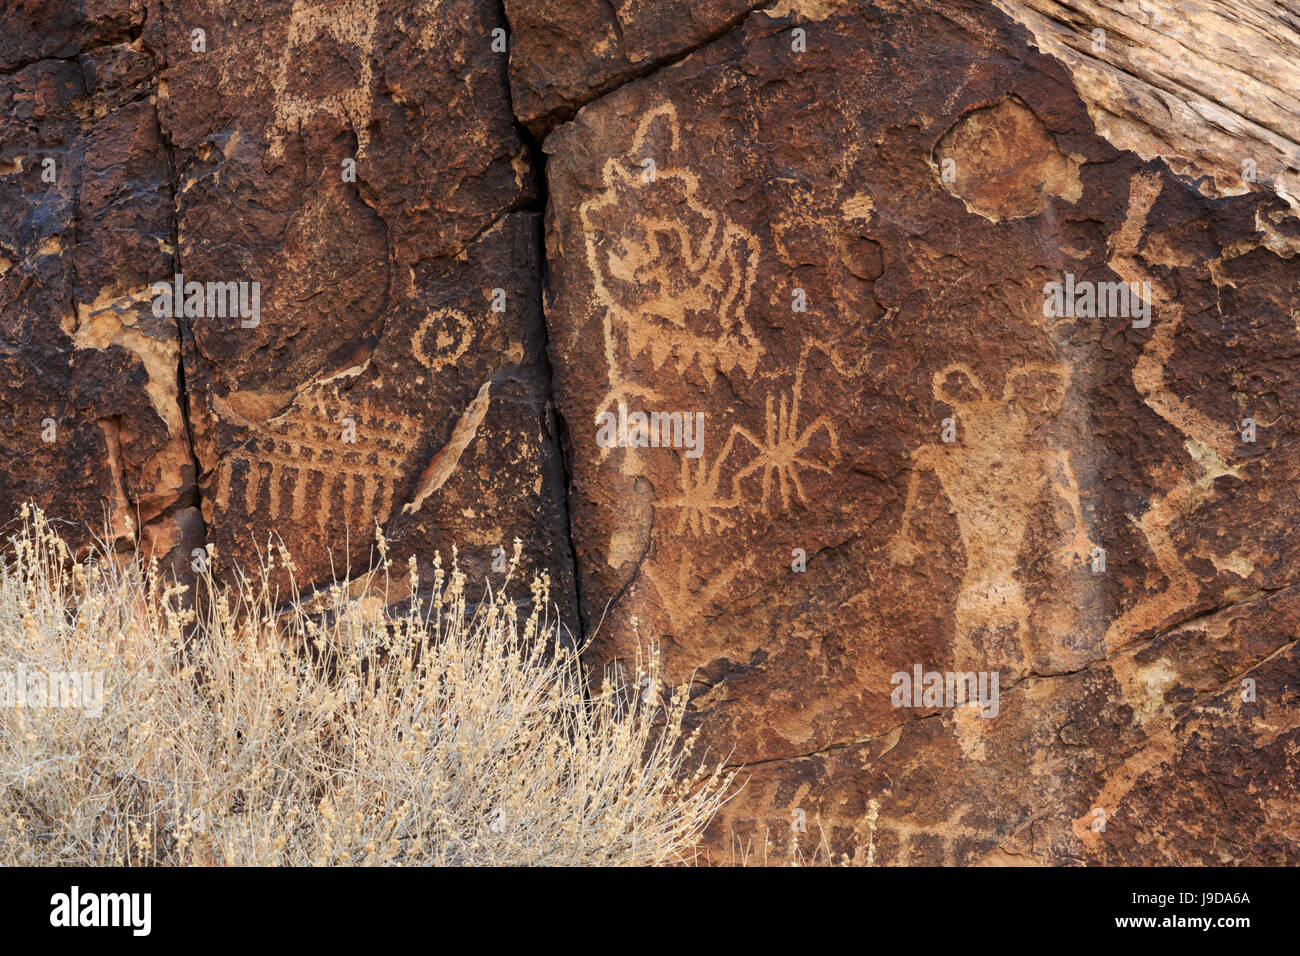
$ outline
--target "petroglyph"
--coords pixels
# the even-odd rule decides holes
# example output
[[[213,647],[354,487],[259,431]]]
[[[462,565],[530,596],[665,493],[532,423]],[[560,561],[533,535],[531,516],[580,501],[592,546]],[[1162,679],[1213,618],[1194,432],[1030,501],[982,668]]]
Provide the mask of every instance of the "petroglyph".
[[[734,528],[734,522],[724,514],[740,506],[735,477],[731,483],[731,495],[725,498],[718,496],[722,469],[734,446],[737,430],[734,425],[720,453],[712,457],[712,466],[709,457],[693,459],[684,454],[680,456],[681,466],[681,494],[658,502],[661,507],[679,510],[676,533],[688,532],[697,536]]]
[[[594,299],[601,310],[610,389],[600,409],[634,394],[655,398],[653,390],[625,379],[623,370],[637,357],[648,351],[655,370],[670,362],[680,374],[697,367],[709,381],[738,368],[752,375],[762,351],[746,315],[756,274],[759,245],[755,236],[701,200],[699,175],[682,164],[679,150],[680,126],[675,106],[666,103],[642,118],[627,154],[607,161],[602,170],[604,189],[580,205],[587,262],[594,278]]]
[[[896,844],[897,849],[891,863],[898,866],[917,865],[961,865],[966,864],[969,850],[994,840],[995,836],[989,832],[956,823],[943,822],[929,825],[897,820],[881,820],[873,818],[870,822],[869,850],[873,863],[882,842],[887,848],[891,842]],[[882,835],[891,838],[881,841]]]
[[[450,308],[441,308],[430,312],[412,335],[412,353],[419,363],[434,373],[459,361],[467,351],[472,343],[475,330],[472,320],[461,311]],[[426,351],[426,345],[433,346],[434,355]],[[436,331],[433,340],[429,342],[429,333]]]
[[[282,154],[286,135],[319,113],[344,122],[357,135],[358,155],[364,155],[368,146],[372,103],[374,33],[378,15],[378,0],[344,0],[334,3],[294,0],[283,54],[274,82],[274,119],[270,133],[270,153],[277,157]],[[289,92],[299,56],[318,56],[323,45],[356,69],[355,82],[335,93],[304,95]]]
[[[456,423],[450,440],[433,458],[420,477],[417,493],[412,501],[404,506],[402,512],[410,514],[418,512],[426,498],[438,490],[454,472],[464,451],[473,441],[490,405],[490,391],[492,382],[488,379],[480,388],[475,399]]]
[[[701,575],[698,568],[688,561],[674,560],[661,563],[647,561],[645,573],[652,585],[672,606],[672,616],[689,626],[694,622],[714,616],[727,604],[734,588],[734,582],[752,569],[754,558],[749,554],[738,563],[706,575]]]
[[[791,391],[766,396],[764,433],[761,438],[742,425],[732,425],[721,451],[692,463],[683,455],[681,466],[681,495],[659,501],[660,506],[680,510],[676,532],[688,531],[696,536],[735,527],[725,512],[743,508],[755,514],[790,514],[795,501],[805,505],[810,502],[799,473],[809,468],[827,474],[839,459],[838,436],[830,417],[824,414],[800,431],[799,424],[805,364],[811,345],[803,350]],[[742,438],[757,454],[731,475],[726,496],[721,493],[723,467],[735,451],[737,438]],[[819,435],[827,447],[819,457],[809,453]],[[760,499],[754,508],[752,497]],[[746,487],[758,495],[746,493]],[[779,504],[773,491],[779,492]]]
[[[1033,507],[1050,490],[1067,504],[1075,520],[1066,545],[1054,554],[1082,562],[1092,549],[1081,510],[1079,490],[1067,450],[1037,446],[1032,436],[1035,426],[1056,417],[1068,386],[1069,372],[1062,364],[1029,363],[1007,374],[1002,397],[989,397],[975,373],[961,363],[953,363],[933,376],[934,397],[953,408],[962,436],[961,442],[923,445],[914,452],[901,525],[889,548],[894,563],[911,563],[920,555],[909,526],[916,507],[921,472],[932,471],[955,513],[966,563],[955,612],[954,662],[964,669],[993,669],[1010,661],[992,642],[1008,635],[1018,643],[1023,656],[1030,609],[1017,576],[1019,557]],[[983,631],[984,646],[977,646],[976,636]]]
[[[1228,426],[1214,423],[1184,399],[1169,390],[1164,381],[1165,368],[1172,353],[1174,340],[1183,318],[1182,306],[1158,276],[1144,267],[1136,254],[1150,211],[1163,187],[1158,173],[1142,173],[1132,178],[1126,221],[1111,239],[1110,267],[1126,281],[1149,282],[1159,317],[1135,364],[1131,379],[1149,408],[1184,435],[1190,461],[1184,480],[1153,500],[1142,516],[1134,521],[1148,543],[1166,586],[1149,597],[1143,597],[1109,626],[1105,638],[1107,652],[1113,651],[1144,628],[1158,626],[1194,604],[1202,588],[1194,573],[1187,568],[1171,535],[1172,523],[1212,497],[1215,478],[1238,473],[1225,463],[1233,457],[1234,434]]]
[[[804,363],[801,358],[792,392],[780,396],[779,407],[774,407],[773,395],[767,396],[764,437],[760,439],[741,426],[734,431],[750,442],[759,451],[758,458],[735,476],[737,484],[755,472],[761,472],[761,494],[760,509],[766,511],[774,476],[779,484],[782,512],[790,512],[792,489],[801,503],[808,504],[808,499],[799,477],[800,469],[813,469],[826,473],[831,470],[831,466],[804,455],[819,431],[826,435],[835,461],[839,458],[838,437],[829,416],[823,414],[803,430],[798,430],[803,387]]]
[[[325,533],[331,514],[341,514],[350,526],[369,526],[375,522],[384,523],[390,514],[396,481],[406,472],[419,435],[414,419],[372,407],[368,401],[356,406],[344,400],[327,401],[321,393],[257,428],[253,436],[222,460],[217,473],[215,504],[220,511],[241,510],[246,515],[265,514],[271,526],[304,522],[313,510],[317,527]]]
[[[971,856],[997,839],[996,833],[963,823],[965,811],[958,812],[955,819],[924,823],[901,819],[881,819],[879,799],[873,798],[868,801],[866,813],[860,818],[817,813],[815,817],[822,830],[849,829],[855,834],[854,861],[870,866],[882,863],[893,866],[923,865],[967,865],[971,860]],[[768,831],[789,829],[789,817],[781,815],[771,819]]]

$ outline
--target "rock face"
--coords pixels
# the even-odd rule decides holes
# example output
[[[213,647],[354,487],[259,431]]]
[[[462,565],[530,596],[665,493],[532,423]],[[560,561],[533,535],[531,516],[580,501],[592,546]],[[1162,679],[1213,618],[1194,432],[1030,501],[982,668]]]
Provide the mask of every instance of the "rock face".
[[[294,555],[301,584],[370,566],[376,525],[387,531],[395,554],[427,558],[456,541],[471,575],[487,572],[519,536],[535,564],[551,569],[560,603],[572,616],[573,588],[562,474],[548,403],[540,297],[538,183],[509,108],[505,54],[491,49],[500,15],[479,2],[421,3],[381,15],[375,0],[267,5],[250,3],[107,4],[101,18],[44,19],[42,9],[10,13],[35,48],[54,52],[6,77],[5,187],[13,198],[5,240],[6,406],[13,406],[6,504],[36,494],[61,515],[95,520],[106,503],[119,545],[139,540],[183,570],[194,547],[215,543],[220,559],[247,566],[276,534]],[[154,284],[180,281],[179,306],[159,305]],[[39,164],[45,156],[68,157],[57,178],[43,183]],[[57,440],[40,440],[45,419],[56,422]]]
[[[1204,180],[1203,187],[1217,195],[1250,192],[1262,181],[1300,210],[1300,139],[1295,122],[1300,110],[1300,6],[1292,0],[1269,2],[1250,0],[1213,4],[1129,2],[1122,0],[996,0],[996,5],[1032,31],[1031,43],[1066,65],[1099,133],[1117,146],[1148,158],[1163,157],[1177,174]]]
[[[820,820],[834,852],[872,863],[1295,860],[1297,823],[1284,768],[1297,742],[1291,515],[1297,392],[1282,359],[1299,350],[1300,263],[1256,224],[1281,218],[1285,204],[1261,191],[1230,199],[1208,199],[1158,161],[1119,151],[1098,134],[1066,68],[1033,50],[1016,24],[975,4],[877,3],[865,9],[762,11],[684,60],[596,99],[549,136],[548,311],[558,407],[570,427],[571,509],[587,626],[599,621],[598,662],[631,655],[639,636],[663,639],[675,680],[691,679],[707,738],[753,768],[750,784],[717,828],[747,841],[789,843],[793,822]],[[616,409],[703,414],[703,450],[599,446],[596,417]],[[893,675],[916,670],[998,675],[999,707],[895,706]],[[1050,283],[1128,294],[1097,309],[1052,309]],[[1237,802],[1214,823],[1185,808],[1218,803],[1222,785]]]
[[[736,844],[825,845],[858,864],[1293,863],[1300,860],[1298,601],[1300,422],[1300,221],[1295,211],[1297,11],[1238,0],[1183,19],[1122,4],[895,0],[873,3],[484,2],[102,0],[71,13],[50,0],[0,13],[0,270],[2,505],[29,499],[184,571],[197,546],[244,564],[277,533],[309,586],[370,565],[377,525],[400,561],[457,545],[471,575],[489,574],[517,536],[533,566],[550,568],[561,612],[587,639],[594,674],[635,657],[637,642],[659,641],[671,682],[691,682],[693,714],[712,752],[748,767],[749,782],[709,833],[713,860],[727,862]],[[944,674],[970,674],[974,707],[942,685]],[[181,307],[161,307],[155,286],[180,275]]]

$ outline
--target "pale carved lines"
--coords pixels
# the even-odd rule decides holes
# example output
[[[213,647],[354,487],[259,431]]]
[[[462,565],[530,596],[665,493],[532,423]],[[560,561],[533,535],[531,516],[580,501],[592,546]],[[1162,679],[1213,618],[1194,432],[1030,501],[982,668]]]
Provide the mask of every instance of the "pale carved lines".
[[[725,513],[746,507],[745,484],[757,485],[760,514],[790,514],[795,500],[806,506],[810,502],[800,477],[800,470],[813,469],[827,474],[840,457],[838,434],[829,416],[824,414],[800,431],[799,425],[806,357],[812,346],[805,346],[791,391],[767,395],[763,436],[757,436],[742,425],[732,425],[718,455],[705,455],[693,463],[684,454],[681,459],[681,494],[658,502],[662,507],[679,510],[677,530],[697,536],[709,534],[711,521],[715,532],[735,526]],[[721,497],[723,467],[734,451],[739,437],[756,453],[748,463],[731,474],[727,497]],[[807,454],[813,440],[820,434],[828,444],[829,463]],[[779,505],[773,490],[779,493]]]
[[[864,863],[868,866],[877,865],[880,853],[894,851],[884,864],[892,866],[925,865],[968,865],[979,849],[997,842],[997,834],[988,830],[962,823],[964,812],[958,814],[956,819],[924,823],[903,819],[881,818],[879,800],[871,799],[865,817],[859,818],[815,815],[821,829],[851,828],[863,842],[857,848],[865,853]],[[784,829],[790,825],[786,817],[777,817],[773,829]]]
[[[441,308],[432,311],[426,316],[412,336],[411,342],[413,355],[420,364],[434,373],[459,361],[469,348],[475,333],[473,321],[465,313],[453,308]],[[431,355],[426,350],[427,335],[436,328],[436,336],[432,344],[437,347],[435,354]],[[454,345],[452,352],[445,351]]]
[[[938,846],[942,865],[961,865],[968,861],[958,851],[958,843],[980,844],[989,842],[991,838],[987,831],[963,825],[945,822],[930,825],[898,820],[877,820],[873,821],[871,831],[871,843],[873,850],[879,847],[881,834],[887,834],[897,840],[898,848],[892,864],[897,866],[934,864],[934,859],[928,854],[913,860],[915,848],[919,845],[934,844]]]
[[[338,404],[331,415],[331,404],[319,395],[306,404],[264,423],[240,448],[225,457],[218,468],[216,502],[219,509],[231,509],[236,473],[243,471],[243,494],[234,499],[248,515],[256,514],[264,496],[271,521],[300,523],[308,519],[308,488],[319,479],[315,524],[322,533],[327,530],[330,515],[338,509],[350,521],[385,522],[391,510],[395,484],[400,478],[418,441],[417,423],[407,416],[387,413],[364,402],[359,405]],[[360,513],[352,513],[358,492],[361,498]],[[284,499],[283,485],[289,483],[288,501]]]
[[[973,665],[978,654],[974,639],[977,630],[1010,627],[1019,641],[1027,635],[1030,608],[1017,577],[1020,554],[1034,505],[1050,492],[1060,497],[1067,505],[1075,522],[1062,553],[1070,553],[1081,563],[1092,550],[1082,512],[1079,489],[1067,449],[1041,448],[1032,438],[1036,428],[1057,415],[1068,387],[1069,369],[1057,363],[1028,363],[1007,373],[1002,396],[989,396],[977,375],[963,363],[953,363],[933,375],[934,397],[952,408],[963,433],[962,442],[926,444],[915,450],[901,521],[889,550],[892,563],[912,563],[920,554],[910,531],[910,521],[917,508],[920,475],[927,470],[934,474],[955,516],[966,561],[955,612],[954,657],[959,666]],[[1034,384],[1036,379],[1056,384]]]
[[[755,376],[763,349],[747,317],[757,270],[759,247],[757,237],[700,199],[700,177],[680,160],[681,127],[675,105],[667,102],[646,114],[638,124],[627,154],[607,160],[602,169],[603,189],[579,206],[588,265],[593,279],[593,295],[602,318],[609,391],[598,405],[601,410],[634,394],[656,400],[657,391],[622,372],[623,363],[648,353],[653,370],[669,365],[681,375],[697,368],[709,382],[736,369]],[[810,469],[829,473],[831,465],[806,454],[815,438],[825,438],[833,461],[839,460],[838,435],[829,416],[822,416],[800,430],[805,345],[791,392],[767,396],[763,434],[732,424],[719,452],[694,461],[682,456],[679,495],[660,501],[661,506],[679,511],[677,529],[697,536],[735,526],[729,513],[746,506],[745,484],[754,479],[761,512],[789,512],[795,503],[809,503],[800,472]],[[754,452],[751,460],[726,478],[726,467],[742,442]],[[645,161],[654,161],[653,176],[646,174]]]
[[[348,0],[330,4],[304,0],[294,0],[283,54],[273,83],[274,119],[270,135],[271,156],[282,155],[286,133],[318,113],[324,113],[347,124],[357,135],[358,155],[364,155],[369,143],[369,130],[372,110],[371,89],[373,78],[374,35],[377,23],[379,0]],[[290,74],[298,60],[295,49],[318,43],[322,36],[332,37],[336,42],[355,51],[359,61],[359,73],[355,84],[340,92],[322,96],[297,96],[289,93]]]
[[[415,417],[338,396],[327,400],[324,386],[344,377],[354,377],[370,364],[366,364],[322,379],[300,392],[290,410],[261,424],[241,446],[223,459],[217,473],[216,505],[223,510],[241,504],[245,514],[254,515],[265,498],[271,520],[298,523],[310,518],[308,496],[320,499],[314,518],[318,529],[325,533],[331,513],[340,512],[350,524],[356,521],[386,523],[392,513],[395,487],[408,472],[420,441],[421,421]],[[431,311],[411,336],[412,355],[420,365],[435,373],[458,362],[471,346],[476,328],[465,312],[449,307]],[[490,378],[458,421],[448,444],[435,454],[417,481],[416,498],[404,506],[404,513],[413,513],[447,481],[489,410]],[[236,492],[237,476],[242,476],[242,491]]]
[[[799,477],[799,469],[813,469],[829,474],[832,466],[804,456],[814,436],[821,432],[827,437],[834,460],[839,460],[838,435],[829,416],[823,414],[800,432],[799,424],[805,366],[801,358],[792,392],[779,395],[779,408],[774,408],[773,394],[767,395],[764,436],[760,439],[739,425],[732,429],[751,443],[759,451],[756,459],[736,475],[735,484],[759,470],[762,474],[760,509],[766,511],[774,474],[779,485],[782,513],[791,511],[791,488],[801,503],[808,504],[808,499]]]
[[[680,126],[675,106],[666,103],[647,114],[638,125],[628,154],[608,160],[602,170],[604,189],[580,205],[579,213],[596,304],[601,309],[609,392],[599,404],[604,409],[634,393],[654,397],[654,391],[625,377],[620,370],[620,345],[629,361],[648,351],[655,370],[671,361],[679,373],[697,367],[708,381],[739,368],[752,376],[763,351],[746,315],[756,275],[758,255],[757,237],[699,199],[699,176],[678,161]],[[653,179],[648,179],[642,160],[654,160]],[[717,323],[713,328],[692,328],[692,320]]]
[[[1141,173],[1132,177],[1126,221],[1111,239],[1110,267],[1126,282],[1149,281],[1163,316],[1139,355],[1131,375],[1135,387],[1152,410],[1181,434],[1191,462],[1186,475],[1166,493],[1152,499],[1143,515],[1132,520],[1146,540],[1166,585],[1148,596],[1144,596],[1112,623],[1105,635],[1106,652],[1112,652],[1144,628],[1159,627],[1195,602],[1201,592],[1201,582],[1185,562],[1171,531],[1177,520],[1212,498],[1215,478],[1237,475],[1240,467],[1225,464],[1234,455],[1230,429],[1215,423],[1167,386],[1164,369],[1173,353],[1175,337],[1182,324],[1183,311],[1173,290],[1156,274],[1142,265],[1137,254],[1144,227],[1163,186],[1157,173]]]

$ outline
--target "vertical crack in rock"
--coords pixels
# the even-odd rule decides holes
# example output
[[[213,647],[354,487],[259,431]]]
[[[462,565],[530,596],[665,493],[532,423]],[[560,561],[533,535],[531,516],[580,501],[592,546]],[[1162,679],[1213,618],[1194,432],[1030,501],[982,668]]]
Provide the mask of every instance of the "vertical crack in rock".
[[[16,272],[7,276],[0,303],[4,324],[6,375],[0,394],[8,455],[22,454],[22,464],[9,468],[3,496],[10,501],[34,499],[73,526],[68,539],[79,550],[90,547],[106,516],[113,547],[163,559],[164,569],[177,570],[183,509],[193,503],[194,455],[186,424],[181,334],[173,320],[151,313],[151,284],[173,270],[173,176],[157,113],[158,63],[145,36],[149,10],[134,3],[130,7],[58,10],[52,22],[42,23],[37,12],[16,16],[18,31],[0,38],[0,124],[4,129],[0,175],[5,193],[4,249],[14,248]],[[29,422],[33,414],[49,429],[33,440]],[[50,55],[30,58],[33,47]]]
[[[543,344],[541,359],[545,386],[545,402],[550,431],[552,450],[561,471],[563,486],[563,522],[568,559],[570,564],[576,601],[574,618],[568,624],[575,633],[577,647],[585,646],[585,628],[582,576],[573,537],[573,521],[570,500],[573,477],[571,458],[573,451],[567,422],[563,418],[554,399],[554,353],[547,314],[547,294],[550,266],[546,246],[546,217],[548,213],[549,189],[546,154],[541,141],[520,119],[515,110],[511,73],[507,56],[502,64],[503,80],[516,132],[524,145],[538,193],[534,208],[540,213],[533,238],[538,266],[536,299]],[[513,35],[504,0],[499,0],[498,19],[507,32],[507,50],[512,49]]]
[[[190,397],[186,379],[185,365],[186,343],[190,335],[186,318],[183,309],[177,311],[177,361],[176,376],[177,392],[184,429],[185,439],[194,468],[192,490],[183,503],[195,507],[198,533],[197,543],[201,545],[207,543],[207,528],[203,518],[201,480],[203,469],[194,440],[190,414]],[[175,273],[183,274],[179,233],[180,213],[179,171],[177,166],[175,147],[167,130],[158,116],[159,127],[167,159],[171,202],[171,241]],[[157,63],[155,56],[154,83],[156,92],[158,82]]]
[[[174,379],[175,399],[179,414],[180,436],[188,459],[189,481],[151,523],[140,529],[140,541],[146,557],[156,557],[169,566],[172,574],[193,584],[191,552],[207,543],[207,529],[203,519],[200,481],[202,466],[194,440],[190,416],[190,397],[186,379],[185,360],[189,330],[184,308],[173,308],[176,350]],[[180,187],[176,150],[159,108],[159,100],[163,92],[158,50],[146,42],[145,47],[150,57],[149,90],[153,116],[166,165],[167,205],[172,274],[183,274],[179,229],[180,217]],[[136,39],[143,39],[151,26],[148,19],[152,8],[145,6],[142,19],[134,31]],[[166,38],[166,23],[156,23],[157,37]],[[170,276],[158,276],[158,280],[170,280]]]
[[[29,498],[78,526],[139,510],[119,544],[179,555],[189,538],[214,544],[228,566],[255,562],[256,542],[282,532],[306,590],[366,561],[374,527],[419,563],[456,541],[465,574],[484,578],[513,537],[557,580],[552,592],[595,674],[653,633],[669,684],[687,683],[701,742],[751,774],[709,839],[758,838],[797,808],[827,823],[828,845],[870,865],[1032,858],[1043,863],[1294,862],[1297,629],[1298,385],[1285,373],[1300,353],[1300,225],[1284,201],[1296,194],[1296,105],[1294,20],[1271,22],[1254,0],[1226,0],[1199,20],[1117,0],[653,0],[445,0],[435,4],[173,0],[73,6],[42,0],[55,19],[0,38],[0,496],[9,507]],[[263,283],[263,322],[151,314],[148,284],[185,270],[195,282]],[[1000,676],[997,720],[943,699],[893,699],[894,678],[919,669]],[[635,415],[701,415],[701,442],[611,443],[592,426],[624,405]],[[1216,811],[1155,832],[1143,822],[1189,805]],[[1099,805],[1110,815],[1104,840],[1086,826]],[[1094,21],[1107,31],[1104,53],[1089,53]],[[210,45],[193,51],[186,32],[201,25]],[[40,178],[43,155],[58,160],[58,179]],[[48,415],[59,440],[33,438]]]
[[[549,437],[537,236],[540,209],[534,167],[509,105],[505,57],[494,47],[504,27],[495,0],[448,0],[440,5],[310,0],[272,9],[248,2],[239,16],[216,15],[197,0],[168,0],[167,17],[207,29],[207,52],[194,52],[175,28],[167,35],[162,110],[175,154],[182,258],[194,282],[260,282],[261,322],[242,324],[225,315],[184,322],[185,376],[207,536],[228,565],[254,563],[257,542],[277,533],[294,557],[299,583],[308,588],[374,560],[373,535],[378,525],[395,553],[415,556],[424,581],[435,553],[457,542],[461,569],[471,578],[494,573],[496,552],[521,539],[529,566],[551,570],[554,595],[568,621],[576,616],[560,453]],[[237,48],[254,69],[242,74],[219,69],[223,52]]]

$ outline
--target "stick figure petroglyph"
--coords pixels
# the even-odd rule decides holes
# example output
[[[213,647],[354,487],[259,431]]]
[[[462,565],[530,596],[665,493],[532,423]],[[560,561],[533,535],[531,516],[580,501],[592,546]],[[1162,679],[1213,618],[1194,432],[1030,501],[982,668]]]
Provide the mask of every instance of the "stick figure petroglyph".
[[[697,536],[734,527],[734,522],[726,516],[726,512],[739,506],[733,479],[731,497],[723,499],[718,495],[722,468],[730,454],[737,434],[733,428],[719,454],[715,456],[711,468],[706,458],[692,460],[689,456],[681,455],[681,495],[660,501],[662,507],[680,510],[676,530],[679,534],[688,530]]]
[[[954,662],[961,667],[1001,663],[994,646],[975,647],[975,635],[983,629],[986,642],[1005,638],[1008,628],[1012,639],[1022,643],[1027,633],[1030,610],[1017,576],[1018,561],[1033,508],[1049,489],[1068,505],[1075,521],[1067,544],[1054,554],[1083,562],[1092,550],[1081,510],[1080,494],[1067,450],[1043,447],[1033,439],[1035,428],[1057,416],[1064,398],[1070,375],[1063,365],[1031,362],[1007,374],[1002,398],[988,396],[973,370],[957,362],[933,375],[934,397],[952,407],[964,434],[962,443],[921,445],[914,454],[901,524],[889,548],[893,563],[912,563],[920,554],[909,523],[915,511],[921,472],[933,471],[956,514],[966,565],[955,611]]]

